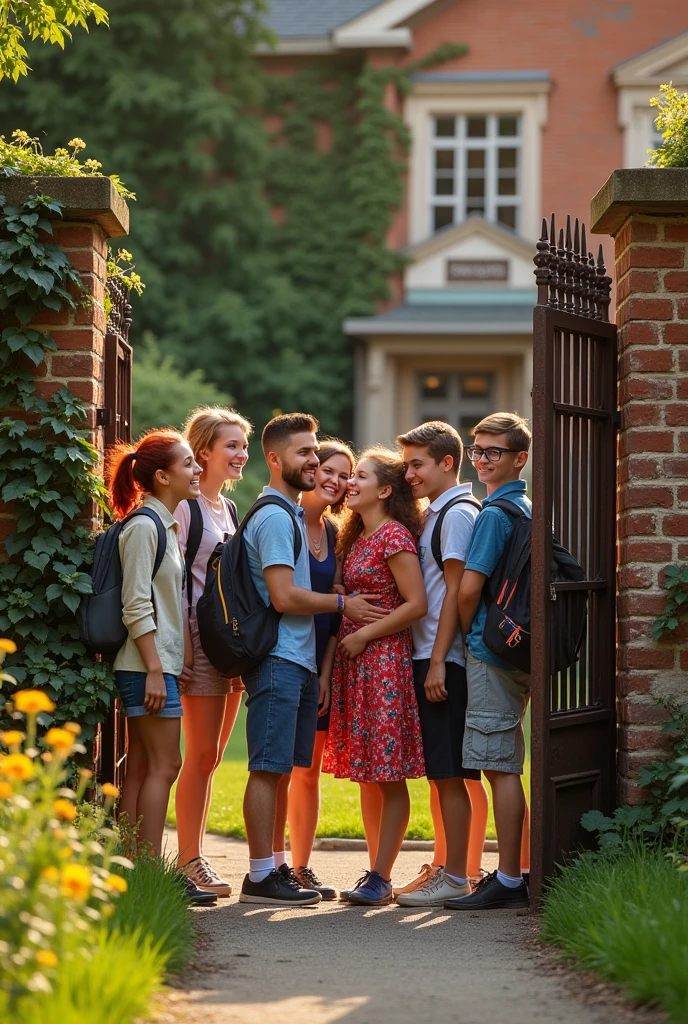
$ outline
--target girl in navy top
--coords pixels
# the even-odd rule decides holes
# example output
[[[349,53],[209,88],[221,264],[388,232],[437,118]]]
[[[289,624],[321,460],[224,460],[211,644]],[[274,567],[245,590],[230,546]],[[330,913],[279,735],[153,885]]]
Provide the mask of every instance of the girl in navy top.
[[[319,717],[311,769],[294,767],[291,774],[288,795],[288,805],[278,798],[276,834],[280,834],[279,819],[282,815],[282,835],[288,815],[293,868],[287,869],[285,854],[275,851],[276,867],[296,877],[300,887],[319,891],[323,899],[335,899],[337,890],[320,882],[309,865],[319,815],[321,766],[329,721],[330,683],[340,616],[327,613],[314,616],[316,636],[316,660],[320,684]],[[320,465],[315,475],[315,490],[301,494],[308,540],[312,591],[329,594],[340,576],[335,553],[336,525],[328,514],[336,516],[344,506],[348,482],[355,464],[354,455],[348,446],[340,441],[325,439],[318,453]]]

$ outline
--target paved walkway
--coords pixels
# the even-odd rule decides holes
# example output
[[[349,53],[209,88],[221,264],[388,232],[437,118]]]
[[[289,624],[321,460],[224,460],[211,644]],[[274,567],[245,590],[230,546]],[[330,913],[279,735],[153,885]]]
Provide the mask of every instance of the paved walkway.
[[[171,992],[165,1017],[186,1024],[449,1024],[608,1024],[618,1017],[607,1007],[585,1005],[572,995],[559,974],[543,968],[527,944],[533,926],[528,912],[493,912],[482,915],[439,910],[417,911],[394,906],[377,909],[358,908],[337,902],[291,911],[240,904],[236,896],[219,901],[217,908],[194,911],[202,938],[196,964],[179,983],[184,989]],[[365,852],[315,852],[313,867],[322,878],[342,888],[353,883],[366,865]],[[245,843],[209,836],[205,853],[238,891],[248,862]],[[399,857],[395,880],[413,878],[422,862],[423,853],[403,852]],[[484,867],[492,869],[494,856],[486,854]]]

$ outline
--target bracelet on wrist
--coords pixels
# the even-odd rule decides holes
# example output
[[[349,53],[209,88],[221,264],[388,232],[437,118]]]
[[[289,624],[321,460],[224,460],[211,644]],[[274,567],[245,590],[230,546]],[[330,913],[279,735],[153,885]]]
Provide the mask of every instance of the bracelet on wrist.
[[[337,598],[337,612],[340,613],[344,612],[345,603],[343,595],[338,592],[336,596]]]

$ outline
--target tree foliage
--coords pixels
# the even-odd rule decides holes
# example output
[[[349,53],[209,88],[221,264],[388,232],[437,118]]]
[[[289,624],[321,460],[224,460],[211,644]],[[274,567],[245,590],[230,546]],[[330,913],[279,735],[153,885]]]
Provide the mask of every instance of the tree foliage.
[[[660,86],[660,96],[650,99],[651,106],[659,108],[655,123],[663,138],[662,146],[650,153],[649,163],[661,167],[688,167],[688,93],[681,93],[671,83]]]
[[[37,40],[64,48],[65,40],[72,38],[71,27],[79,27],[88,30],[89,18],[97,24],[107,24],[108,17],[106,10],[91,0],[12,0],[0,0],[0,79],[11,78],[16,82],[20,76],[26,76],[31,70],[26,62],[28,54],[25,44],[26,39]]]
[[[388,294],[388,277],[401,268],[402,258],[387,246],[388,231],[403,195],[407,134],[402,118],[385,109],[385,91],[408,85],[408,71],[378,69],[352,61],[342,65],[314,65],[293,76],[269,75],[254,57],[255,46],[269,39],[261,24],[265,0],[111,0],[109,34],[78,38],[58,63],[47,51],[36,53],[35,74],[12,90],[0,115],[4,132],[20,123],[33,135],[47,131],[51,140],[83,135],[93,155],[107,166],[116,166],[137,197],[129,244],[146,285],[145,297],[133,303],[133,345],[150,330],[183,374],[198,368],[221,392],[233,394],[238,408],[259,427],[277,410],[306,407],[318,416],[325,431],[350,436],[353,384],[351,344],[340,328],[346,315],[369,315]],[[464,51],[463,47],[445,46],[423,63],[425,67]]]

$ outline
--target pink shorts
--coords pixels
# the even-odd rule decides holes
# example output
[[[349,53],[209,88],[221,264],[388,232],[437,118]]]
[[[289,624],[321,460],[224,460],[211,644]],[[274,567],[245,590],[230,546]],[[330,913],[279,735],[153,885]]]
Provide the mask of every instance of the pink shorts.
[[[180,691],[183,696],[224,696],[233,692],[240,692],[244,690],[244,686],[240,676],[232,679],[222,675],[214,668],[207,658],[201,646],[195,610],[193,608],[189,615],[189,622],[193,653],[193,678],[192,683],[186,686],[180,682]]]

